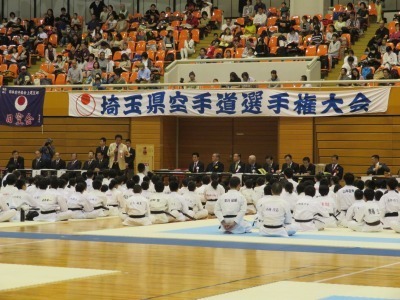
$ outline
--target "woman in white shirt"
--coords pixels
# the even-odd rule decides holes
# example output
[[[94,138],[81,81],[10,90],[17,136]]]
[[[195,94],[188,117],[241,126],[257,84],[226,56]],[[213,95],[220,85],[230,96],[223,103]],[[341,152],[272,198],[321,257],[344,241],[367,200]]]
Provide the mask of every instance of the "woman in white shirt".
[[[242,17],[246,18],[250,18],[254,16],[254,5],[253,7],[252,2],[251,0],[247,0],[247,5],[243,7],[243,12]]]
[[[295,31],[293,27],[292,28],[291,26],[290,31],[287,35],[287,47],[290,48],[297,47],[299,42],[299,36],[298,32]]]
[[[358,65],[358,58],[354,55],[354,51],[351,49],[348,50],[348,54],[349,55],[345,56],[344,60],[344,64],[348,63],[348,59],[349,57],[353,57],[354,59],[354,64],[357,65]]]
[[[56,57],[57,57],[56,51],[50,43],[49,45],[48,43],[47,48],[45,51],[45,59],[46,63],[52,63],[56,61]]]
[[[227,27],[224,31],[220,38],[220,41],[219,46],[223,48],[231,47],[232,45],[233,40],[233,36],[229,27]]]
[[[191,33],[189,33],[186,40],[184,42],[184,46],[180,51],[182,60],[187,60],[189,55],[191,55],[195,53],[195,43],[192,37]]]

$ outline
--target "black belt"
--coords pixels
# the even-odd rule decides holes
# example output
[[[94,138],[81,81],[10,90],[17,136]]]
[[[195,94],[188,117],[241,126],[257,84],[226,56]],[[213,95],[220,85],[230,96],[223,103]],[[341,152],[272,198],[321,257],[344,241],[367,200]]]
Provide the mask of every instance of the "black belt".
[[[184,215],[186,217],[192,220],[196,220],[196,219],[187,214],[180,210],[177,210]]]
[[[397,212],[393,212],[389,213],[387,213],[386,212],[385,217],[394,217],[399,216],[399,213]]]
[[[367,225],[372,226],[376,226],[381,224],[381,221],[380,220],[370,223],[366,222]]]
[[[281,228],[284,226],[282,225],[273,226],[271,225],[262,225],[266,228],[271,229],[276,229]]]
[[[165,214],[165,212],[163,211],[151,211],[151,214]]]
[[[47,214],[56,213],[56,210],[52,210],[50,211],[42,211],[39,213],[43,214]]]
[[[236,215],[226,215],[222,217],[226,218],[234,218],[238,216]]]
[[[145,217],[144,213],[143,215],[129,215],[130,218],[139,219],[140,218],[144,218]]]
[[[343,212],[347,213],[347,209],[345,210],[340,210]]]
[[[107,207],[101,206],[97,206],[93,208],[95,209],[94,210],[102,209],[109,210]]]
[[[206,201],[215,202],[219,199],[210,199],[208,200]]]
[[[336,216],[332,213],[329,213],[329,216]]]
[[[311,222],[315,219],[311,219],[303,220],[295,219],[296,222],[301,223],[306,223]]]
[[[193,211],[193,208],[192,207],[188,207],[188,209]]]
[[[107,206],[115,207],[118,207],[120,205],[116,204],[111,204]]]
[[[68,208],[68,210],[73,211],[82,211],[82,208]]]

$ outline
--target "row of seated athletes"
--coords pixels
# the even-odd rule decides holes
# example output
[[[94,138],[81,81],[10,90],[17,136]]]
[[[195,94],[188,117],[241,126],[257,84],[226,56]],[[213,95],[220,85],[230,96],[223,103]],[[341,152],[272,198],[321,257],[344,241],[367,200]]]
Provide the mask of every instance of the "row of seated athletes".
[[[227,187],[221,185],[217,174],[203,177],[203,186],[198,187],[194,181],[183,180],[181,190],[177,179],[171,179],[167,189],[158,176],[153,176],[150,182],[147,176],[139,186],[140,179],[137,175],[126,183],[120,178],[112,179],[107,187],[101,175],[93,180],[93,174],[85,181],[83,177],[70,180],[68,188],[66,180],[55,177],[47,178],[39,177],[35,184],[26,188],[25,182],[12,174],[6,180],[7,185],[1,191],[1,204],[0,221],[17,220],[22,217],[29,220],[56,221],[72,219],[94,218],[111,215],[120,217],[125,225],[140,225],[161,224],[170,222],[203,219],[214,214],[221,223],[221,230],[230,233],[243,233],[251,231],[252,226],[260,228],[260,234],[284,236],[292,235],[297,231],[308,231],[321,230],[325,228],[346,227],[357,231],[374,232],[387,228],[400,232],[400,220],[398,216],[400,209],[400,196],[397,191],[398,183],[393,177],[386,182],[387,190],[380,187],[375,193],[372,181],[366,183],[366,190],[362,181],[355,182],[355,176],[349,172],[343,176],[346,184],[343,188],[338,184],[329,186],[329,181],[325,179],[315,182],[309,180],[299,184],[293,180],[293,170],[285,169],[285,180],[280,182],[271,176],[266,184],[264,177],[258,178],[254,189],[252,180],[247,180],[245,186],[241,188],[240,179],[236,177],[231,178]],[[246,213],[255,215],[253,225],[242,218]]]

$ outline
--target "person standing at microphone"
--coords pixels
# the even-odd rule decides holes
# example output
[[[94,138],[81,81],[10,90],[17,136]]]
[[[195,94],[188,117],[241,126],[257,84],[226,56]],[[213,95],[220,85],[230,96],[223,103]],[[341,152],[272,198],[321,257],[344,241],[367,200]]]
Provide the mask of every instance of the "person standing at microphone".
[[[109,167],[110,169],[114,169],[118,171],[124,171],[126,168],[125,158],[130,156],[130,154],[126,145],[122,143],[122,137],[120,134],[116,134],[118,135],[115,135],[115,142],[110,144],[107,154],[109,157]]]

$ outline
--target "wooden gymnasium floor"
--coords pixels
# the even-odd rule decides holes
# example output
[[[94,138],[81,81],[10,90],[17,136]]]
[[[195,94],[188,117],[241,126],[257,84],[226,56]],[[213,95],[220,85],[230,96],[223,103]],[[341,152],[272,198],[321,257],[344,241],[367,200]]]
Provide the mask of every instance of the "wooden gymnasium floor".
[[[385,232],[380,236],[376,234],[353,234],[344,229],[300,235],[291,239],[259,237],[256,233],[245,236],[219,234],[216,220],[211,220],[170,224],[136,228],[123,227],[119,219],[110,217],[102,220],[88,220],[38,224],[26,222],[23,226],[13,224],[0,224],[0,299],[194,299],[217,296],[212,299],[357,299],[400,299],[400,234]]]

